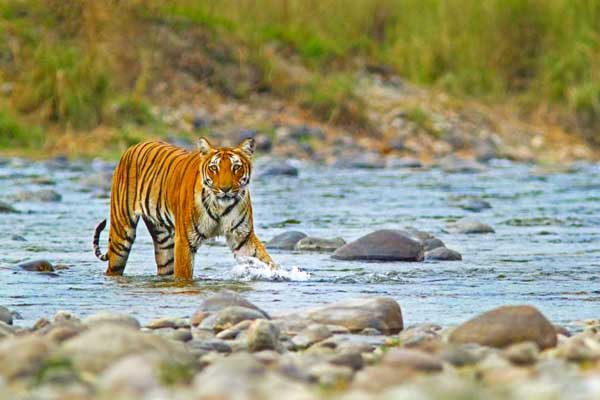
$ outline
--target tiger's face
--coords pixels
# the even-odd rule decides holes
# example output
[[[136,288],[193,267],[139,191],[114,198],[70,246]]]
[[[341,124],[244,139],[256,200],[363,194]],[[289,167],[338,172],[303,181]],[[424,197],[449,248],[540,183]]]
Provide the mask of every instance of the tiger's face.
[[[225,203],[233,201],[243,195],[246,188],[250,181],[251,171],[251,161],[254,151],[254,139],[250,138],[243,141],[235,148],[229,148],[225,147],[221,148],[213,147],[205,138],[201,138],[198,143],[203,159],[200,165],[200,172],[203,182],[204,187],[210,190],[219,201]]]

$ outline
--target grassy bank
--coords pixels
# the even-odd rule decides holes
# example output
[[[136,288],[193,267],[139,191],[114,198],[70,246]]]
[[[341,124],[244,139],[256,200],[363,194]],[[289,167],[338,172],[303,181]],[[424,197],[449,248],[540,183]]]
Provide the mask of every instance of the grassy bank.
[[[366,70],[397,74],[419,84],[434,86],[454,94],[496,103],[517,103],[525,116],[541,113],[545,118],[595,142],[600,141],[600,3],[592,0],[358,0],[351,3],[343,0],[173,0],[128,0],[108,3],[89,0],[18,0],[0,3],[0,80],[3,112],[0,127],[34,123],[43,129],[58,131],[87,131],[101,125],[120,130],[144,124],[160,130],[149,108],[159,100],[153,90],[157,83],[188,67],[194,78],[227,96],[243,99],[256,92],[266,92],[300,105],[321,120],[361,131],[369,131],[364,102],[355,86],[355,72]],[[40,130],[32,130],[32,140],[18,140],[3,134],[0,146],[38,145]]]

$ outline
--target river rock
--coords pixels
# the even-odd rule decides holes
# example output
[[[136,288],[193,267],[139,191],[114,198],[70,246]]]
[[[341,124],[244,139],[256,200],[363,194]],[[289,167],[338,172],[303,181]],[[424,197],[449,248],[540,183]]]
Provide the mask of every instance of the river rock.
[[[421,351],[412,349],[393,348],[386,352],[382,360],[382,364],[395,368],[404,368],[427,372],[440,372],[443,368],[442,361],[437,357]]]
[[[299,175],[299,170],[289,160],[275,159],[272,159],[260,162],[256,165],[256,171],[255,176],[258,178],[270,177],[275,176],[284,176],[295,177]]]
[[[373,232],[366,235],[337,249],[333,254],[331,258],[342,260],[388,261],[423,261],[424,257],[424,249],[421,243],[410,238],[406,232],[395,230],[384,229]]]
[[[443,241],[437,238],[433,237],[431,238],[426,238],[422,240],[420,240],[424,247],[424,251],[427,252],[441,247],[445,247],[445,245]]]
[[[216,333],[232,327],[240,322],[247,320],[266,319],[266,316],[260,311],[255,309],[237,306],[232,306],[223,309],[217,313],[217,316],[213,328]]]
[[[0,321],[5,323],[9,325],[13,325],[13,316],[9,309],[3,306],[0,306]]]
[[[19,269],[32,272],[54,272],[55,270],[52,264],[45,260],[36,260],[27,262],[16,265]]]
[[[357,152],[359,153],[350,152],[350,153],[339,156],[332,165],[332,167],[339,168],[350,168],[373,169],[386,168],[386,160],[380,153],[372,152]]]
[[[254,352],[265,350],[273,350],[277,349],[279,334],[279,330],[275,324],[270,321],[261,319],[257,319],[248,327],[246,338],[247,338],[248,350]]]
[[[518,306],[502,306],[482,314],[458,326],[450,335],[449,340],[454,343],[476,343],[490,347],[503,348],[513,344],[528,341],[534,342],[540,349],[544,349],[555,346],[557,342],[557,336],[553,325],[536,308],[526,305]]]
[[[434,249],[425,253],[425,260],[448,261],[459,261],[463,259],[460,253],[454,250],[443,247],[438,247]]]
[[[58,202],[62,200],[62,196],[54,190],[50,189],[42,189],[44,190],[32,191],[22,191],[14,195],[14,199],[17,201],[34,202]]]
[[[172,328],[169,327],[165,328],[152,329],[152,333],[157,335],[171,340],[182,342],[186,342],[191,341],[193,337],[190,329],[184,328]]]
[[[249,354],[245,353],[237,353],[218,361],[208,366],[194,378],[194,393],[198,398],[213,399],[238,399],[262,398],[260,397],[247,397],[243,395],[245,393],[250,394],[252,389],[261,382],[264,378],[266,370],[265,366]]]
[[[80,185],[84,188],[90,191],[97,191],[101,192],[106,193],[110,192],[112,185],[112,180],[113,174],[112,170],[105,170],[93,174],[89,174],[82,177],[79,181]]]
[[[6,338],[0,341],[0,377],[4,378],[8,381],[18,378],[33,376],[43,367],[43,362],[50,354],[53,349],[52,343],[45,338],[35,335],[28,335],[24,336],[17,336]]]
[[[16,241],[22,242],[26,242],[27,240],[26,238],[20,235],[19,235],[16,234],[11,236],[11,240]]]
[[[539,355],[539,351],[538,347],[535,343],[531,342],[522,342],[511,345],[504,350],[503,354],[508,360],[514,364],[519,365],[529,365],[534,364],[537,360]]]
[[[420,160],[415,158],[409,157],[388,157],[386,160],[386,168],[421,168],[422,164]]]
[[[192,351],[199,352],[207,352],[228,353],[232,353],[232,348],[228,343],[223,340],[218,339],[198,340],[194,339],[186,343],[186,348]]]
[[[135,318],[127,314],[107,312],[103,311],[84,318],[82,322],[86,326],[90,327],[94,327],[105,324],[126,326],[135,329],[140,329],[140,325],[139,321]]]
[[[101,390],[114,396],[115,394],[137,398],[161,387],[160,380],[160,366],[163,361],[161,357],[154,353],[147,353],[145,354],[136,354],[124,357],[113,365],[106,369],[99,379],[98,386]]]
[[[462,200],[458,205],[459,207],[466,210],[476,212],[480,212],[486,209],[490,209],[492,208],[490,203],[482,199],[472,198]]]
[[[183,344],[168,340],[152,334],[143,332],[125,325],[115,324],[100,324],[64,342],[58,351],[57,356],[70,359],[75,368],[84,372],[99,373],[118,360],[127,355],[149,352],[155,352],[170,358],[183,361],[188,360],[190,356],[185,352]]]
[[[479,221],[467,218],[463,218],[453,223],[448,224],[447,228],[451,232],[463,234],[476,234],[495,233],[494,229],[490,226],[486,224]]]
[[[332,336],[332,333],[326,325],[320,324],[312,324],[300,332],[292,338],[292,342],[296,348],[303,349],[309,347],[315,343],[319,342],[328,338]]]
[[[157,318],[150,321],[144,326],[149,329],[173,328],[184,328],[190,326],[189,322],[184,319],[180,318],[166,317],[160,317],[162,318]]]
[[[227,307],[236,306],[252,309],[257,311],[264,315],[264,318],[269,318],[268,314],[235,292],[228,290],[223,290],[201,301],[200,305],[196,312],[192,318],[192,325],[196,326],[211,313],[216,313]]]
[[[444,172],[451,173],[477,173],[486,171],[486,167],[482,164],[474,160],[464,159],[451,155],[440,160],[439,165]]]
[[[340,325],[346,327],[352,332],[359,332],[366,328],[373,328],[378,330],[387,334],[400,331],[403,327],[402,313],[399,305],[394,299],[383,297],[368,297],[366,298],[349,299],[334,303],[310,310],[302,314],[303,317],[322,324]]]
[[[4,338],[5,337],[14,335],[16,332],[14,327],[3,321],[0,321],[0,339]]]
[[[343,238],[337,237],[332,239],[328,239],[312,237],[304,237],[296,243],[295,248],[296,251],[320,251],[324,252],[331,251],[335,251],[346,243]]]
[[[10,204],[3,201],[0,201],[0,214],[14,213],[18,213],[18,210],[16,209],[11,205]]]
[[[293,250],[298,242],[302,239],[308,237],[305,233],[297,231],[287,231],[276,236],[264,244],[266,247],[272,249]]]

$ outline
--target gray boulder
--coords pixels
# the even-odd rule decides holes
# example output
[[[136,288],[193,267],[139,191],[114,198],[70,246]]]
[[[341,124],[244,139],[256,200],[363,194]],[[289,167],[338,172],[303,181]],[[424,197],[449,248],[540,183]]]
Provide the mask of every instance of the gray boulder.
[[[462,260],[462,255],[458,252],[454,250],[443,247],[438,247],[434,249],[425,253],[425,260],[450,261],[458,261]]]
[[[335,251],[346,243],[343,238],[338,237],[330,239],[323,238],[309,237],[304,237],[296,243],[295,248],[296,251],[319,251],[324,252],[331,251]]]
[[[307,236],[305,233],[297,231],[287,231],[276,236],[264,244],[266,247],[272,249],[293,250],[299,241]]]
[[[32,191],[23,191],[16,194],[14,196],[15,201],[36,202],[59,202],[62,200],[62,196],[54,190],[50,189],[42,189],[44,190]]]
[[[345,245],[338,249],[333,253],[332,258],[342,260],[388,261],[422,261],[424,258],[424,249],[421,243],[409,237],[407,233],[402,231],[385,229],[373,232]]]
[[[476,220],[467,218],[464,218],[453,223],[448,224],[447,227],[450,232],[464,234],[477,234],[494,233],[495,231],[491,226]]]

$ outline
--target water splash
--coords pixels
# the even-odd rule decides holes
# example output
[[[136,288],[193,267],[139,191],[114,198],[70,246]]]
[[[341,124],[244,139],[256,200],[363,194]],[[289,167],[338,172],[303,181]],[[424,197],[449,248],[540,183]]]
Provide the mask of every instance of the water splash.
[[[239,260],[239,263],[232,268],[229,273],[230,277],[233,279],[244,281],[306,281],[310,279],[310,273],[301,269],[295,265],[289,268],[280,265],[278,269],[272,269],[266,264],[255,258],[250,257]]]

